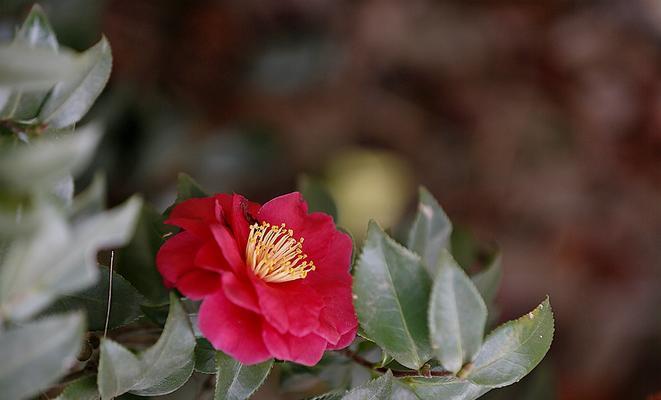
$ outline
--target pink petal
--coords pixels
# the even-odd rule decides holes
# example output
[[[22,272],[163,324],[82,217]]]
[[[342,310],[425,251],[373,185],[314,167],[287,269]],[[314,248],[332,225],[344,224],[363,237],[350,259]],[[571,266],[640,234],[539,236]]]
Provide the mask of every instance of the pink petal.
[[[194,260],[195,265],[203,269],[219,272],[222,271],[230,271],[231,269],[230,265],[228,264],[215,241],[210,241],[203,244],[197,253]]]
[[[200,269],[196,270],[193,270],[180,277],[176,284],[178,290],[187,297],[197,301],[208,295],[215,293],[221,289],[221,276],[217,273],[212,272]]]
[[[256,277],[253,280],[262,314],[267,321],[276,329],[282,333],[288,332],[297,336],[304,336],[316,330],[319,324],[319,313],[324,305],[317,293],[302,280],[281,283],[269,284]]]
[[[216,196],[223,209],[224,214],[240,249],[244,249],[247,243],[247,239],[249,234],[249,227],[251,223],[247,217],[254,218],[261,205],[249,201],[244,197],[237,194],[230,195],[224,194],[220,194]]]
[[[178,204],[174,207],[165,223],[177,226],[201,237],[209,236],[209,224],[221,222],[222,216],[218,214],[215,206],[216,202],[214,198],[209,197],[207,198],[195,198],[184,201]]]
[[[332,218],[326,214],[318,212],[307,215],[307,205],[299,192],[289,193],[273,199],[263,205],[256,216],[259,221],[265,221],[274,225],[279,225],[283,223],[289,228],[293,230],[295,238],[304,237],[303,250],[315,264],[318,260],[326,257],[330,243],[336,231]]]
[[[242,255],[234,238],[226,227],[222,225],[217,224],[211,226],[211,231],[225,259],[232,268],[236,271],[242,271],[245,267]],[[245,251],[245,249],[241,249],[241,251]]]
[[[266,347],[262,338],[262,319],[259,315],[237,306],[228,300],[223,293],[219,293],[205,298],[200,308],[198,319],[199,328],[215,348],[222,351],[245,364],[255,364],[266,360],[272,357]]]
[[[299,337],[288,334],[282,334],[265,322],[263,329],[263,338],[267,348],[274,357],[283,360],[291,361],[308,366],[312,366],[318,363],[322,356],[326,348],[327,342],[322,338],[315,334],[310,334],[303,337]]]
[[[173,236],[164,243],[159,250],[156,257],[156,262],[157,268],[163,277],[167,286],[173,287],[181,276],[190,271],[195,269],[194,260],[196,254],[202,243],[196,236],[186,231],[184,231]]]
[[[236,305],[250,310],[257,313],[261,312],[255,290],[250,282],[239,278],[234,273],[223,273],[222,280],[223,290],[227,298]]]
[[[357,325],[355,328],[344,334],[341,337],[336,344],[328,343],[327,350],[337,350],[342,349],[350,345],[355,339],[357,330]]]

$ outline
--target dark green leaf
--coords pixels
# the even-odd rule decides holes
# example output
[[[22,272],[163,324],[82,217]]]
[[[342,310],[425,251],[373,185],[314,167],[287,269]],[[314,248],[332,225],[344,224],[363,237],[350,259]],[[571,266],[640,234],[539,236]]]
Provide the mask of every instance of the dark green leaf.
[[[218,373],[216,379],[215,400],[241,400],[249,398],[263,383],[271,370],[273,363],[272,359],[256,365],[246,366],[229,356],[221,352],[217,352],[216,358],[216,362]]]
[[[393,381],[391,370],[389,370],[380,377],[352,390],[342,397],[342,400],[381,400],[388,399],[391,397]]]
[[[337,222],[338,220],[337,207],[329,191],[320,181],[304,175],[299,177],[298,184],[298,188],[308,205],[309,212],[322,212],[329,215]]]
[[[465,380],[449,376],[447,377],[417,378],[408,378],[405,381],[413,390],[421,400],[435,400],[439,399],[448,400],[473,400],[478,398],[490,390],[490,388],[482,387]]]
[[[553,338],[554,328],[553,314],[548,297],[534,310],[516,320],[510,321],[502,325],[489,334],[467,373],[466,378],[477,384],[492,387],[503,387],[518,381],[530,372],[543,358],[549,349]]]
[[[162,278],[156,268],[155,261],[156,255],[163,241],[162,237],[165,233],[163,222],[163,217],[149,206],[145,204],[140,212],[133,238],[128,245],[116,252],[116,271],[129,281],[154,307],[168,303],[168,293],[163,284]]]
[[[447,251],[443,250],[439,255],[438,264],[438,270],[432,290],[429,309],[429,325],[431,342],[435,354],[445,369],[457,373],[465,363],[470,362],[481,346],[487,317],[487,309],[479,293],[470,279]]]
[[[64,390],[55,400],[98,400],[101,398],[97,388],[96,377],[94,376],[88,376],[74,381],[67,385],[67,386]]]
[[[177,195],[176,204],[186,200],[193,198],[201,198],[210,196],[206,192],[193,178],[183,172],[178,175],[177,190]]]
[[[82,342],[84,330],[84,318],[79,312],[65,315],[49,317],[4,331],[0,336],[0,358],[2,362],[0,369],[0,392],[3,398],[19,400],[28,398],[46,388],[67,372],[68,368],[73,364]]]
[[[39,120],[55,128],[61,128],[73,125],[85,115],[105,86],[110,75],[112,64],[112,57],[110,47],[105,37],[94,46],[79,56],[84,61],[84,67],[78,71],[75,77],[66,82],[61,82],[55,86],[39,112]]]
[[[483,298],[486,304],[492,304],[495,299],[500,283],[502,275],[501,256],[499,252],[494,254],[492,260],[486,267],[486,268],[472,276],[473,282]]]
[[[418,210],[412,227],[409,234],[408,244],[408,248],[420,255],[429,272],[433,277],[441,250],[449,248],[452,229],[452,225],[448,217],[433,196],[424,187],[420,187]]]
[[[182,386],[192,374],[194,365],[193,354],[195,343],[195,339],[185,311],[175,296],[171,294],[170,305],[170,312],[162,334],[154,345],[140,354],[135,355],[119,344],[108,340],[102,340],[98,381],[99,390],[104,400],[129,392],[140,395],[160,395],[170,393]]]
[[[206,339],[202,338],[198,338],[196,341],[195,354],[195,370],[202,373],[207,374],[215,374],[217,371],[215,359],[216,357],[216,351],[213,347]]]
[[[371,222],[368,231],[368,235],[356,265],[353,288],[356,311],[361,325],[367,335],[400,363],[409,368],[418,369],[430,358],[432,353],[429,341],[429,333],[427,325],[427,313],[430,289],[430,279],[419,257],[397,243],[383,232],[376,223]]]
[[[109,282],[109,268],[100,265],[100,279],[94,286],[83,291],[60,297],[44,312],[49,314],[78,309],[85,310],[88,318],[88,330],[104,330],[107,309]],[[118,274],[113,272],[111,312],[108,325],[110,329],[126,324],[133,321],[142,315],[140,307],[142,296],[122,277]]]

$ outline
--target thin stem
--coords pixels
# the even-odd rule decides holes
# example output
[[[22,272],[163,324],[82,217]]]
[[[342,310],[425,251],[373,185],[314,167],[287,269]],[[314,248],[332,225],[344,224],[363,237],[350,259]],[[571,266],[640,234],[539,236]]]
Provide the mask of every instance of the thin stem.
[[[423,373],[419,371],[412,370],[408,371],[394,370],[384,367],[379,367],[374,363],[370,362],[353,351],[348,349],[345,349],[340,352],[358,364],[372,370],[382,373],[386,373],[390,369],[394,377],[419,377],[442,376],[449,376],[453,374],[448,371],[427,371]]]
[[[104,331],[103,337],[106,338],[108,329],[111,309],[112,293],[113,274],[114,254],[114,250],[111,250],[110,262],[109,273],[109,280],[108,299],[107,310],[105,322]]]

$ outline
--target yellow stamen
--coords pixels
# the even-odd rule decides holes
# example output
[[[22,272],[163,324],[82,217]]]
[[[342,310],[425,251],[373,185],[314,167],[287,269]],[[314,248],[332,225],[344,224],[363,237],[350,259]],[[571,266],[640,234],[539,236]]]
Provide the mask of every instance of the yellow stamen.
[[[307,261],[307,255],[302,251],[303,237],[298,240],[293,238],[293,231],[286,228],[285,224],[273,225],[263,221],[261,225],[256,223],[251,226],[246,249],[246,261],[256,275],[267,282],[285,282],[305,278],[309,272],[315,270],[315,264],[311,261]]]

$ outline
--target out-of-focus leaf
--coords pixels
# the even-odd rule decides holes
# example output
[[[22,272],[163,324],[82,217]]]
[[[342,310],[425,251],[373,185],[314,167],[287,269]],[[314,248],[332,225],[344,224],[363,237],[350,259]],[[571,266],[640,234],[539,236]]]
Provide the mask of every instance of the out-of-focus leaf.
[[[435,354],[445,369],[457,373],[465,363],[469,363],[481,347],[487,316],[487,308],[479,293],[470,279],[452,257],[448,251],[444,250],[439,255],[437,267],[438,271],[432,289],[429,310],[429,325],[431,342]]]
[[[99,391],[104,400],[129,392],[143,396],[161,395],[170,393],[176,390],[184,384],[192,374],[194,364],[193,355],[195,340],[184,309],[173,293],[170,300],[170,312],[162,334],[154,345],[140,354],[135,355],[122,346],[109,340],[102,341],[98,382]]]
[[[387,399],[391,398],[393,382],[391,370],[389,370],[380,377],[352,390],[342,397],[342,400],[375,400]]]
[[[255,365],[247,366],[227,355],[221,352],[217,352],[216,359],[217,373],[214,400],[241,400],[249,398],[263,383],[271,370],[273,364],[273,360],[269,360]]]
[[[23,24],[17,32],[14,41],[15,44],[32,48],[37,48],[50,49],[54,55],[58,49],[58,42],[45,14],[39,5],[34,5]],[[48,90],[27,92],[17,90],[11,92],[4,107],[0,106],[0,118],[19,120],[27,120],[36,117],[40,107],[48,93]]]
[[[409,233],[408,244],[408,248],[420,255],[431,276],[436,273],[436,267],[440,252],[444,249],[448,249],[450,245],[450,238],[452,231],[452,225],[449,219],[434,197],[424,187],[420,187],[418,209],[413,225]]]
[[[530,372],[543,358],[549,349],[553,338],[554,330],[554,321],[552,311],[548,297],[536,309],[516,320],[510,321],[500,326],[487,336],[482,347],[474,359],[472,366],[467,372],[466,378],[479,385],[494,387],[506,386],[518,381]]]
[[[195,353],[195,370],[202,373],[207,374],[213,374],[217,373],[216,360],[215,361],[217,351],[213,347],[206,339],[202,338],[198,338],[196,342]]]
[[[180,173],[178,176],[177,189],[177,195],[176,204],[186,200],[193,198],[200,198],[209,196],[203,188],[190,176],[184,173]]]
[[[323,212],[330,215],[337,223],[338,220],[337,207],[328,189],[319,181],[304,175],[299,177],[298,182],[298,188],[308,205],[309,212]]]
[[[78,219],[98,213],[102,211],[106,208],[106,182],[105,175],[100,173],[95,175],[91,184],[82,192],[75,197],[70,208],[69,213],[74,219]]]
[[[5,316],[14,319],[24,319],[44,308],[57,296],[78,291],[94,283],[98,275],[96,254],[99,249],[120,246],[127,242],[132,233],[135,220],[141,205],[141,199],[134,197],[118,207],[85,220],[71,228],[57,211],[46,206],[41,209],[41,227],[30,237],[16,241],[9,250],[0,271],[0,309]]]
[[[160,306],[168,303],[168,292],[163,285],[162,278],[156,268],[155,261],[156,255],[163,241],[162,237],[166,233],[162,222],[164,218],[149,206],[145,204],[140,212],[133,238],[128,245],[116,252],[116,271],[129,281],[146,299],[152,306]],[[145,313],[150,312],[145,309]]]
[[[110,47],[104,36],[97,44],[80,55],[84,63],[84,67],[78,70],[74,78],[59,83],[53,88],[52,92],[43,105],[38,116],[40,121],[56,128],[71,126],[80,120],[88,111],[105,86],[110,75],[112,64],[112,57]]]
[[[491,388],[481,386],[474,384],[469,381],[449,376],[447,377],[417,378],[408,378],[404,380],[413,390],[421,400],[435,400],[439,399],[448,400],[473,400],[478,398],[490,390]]]
[[[81,345],[84,331],[84,318],[79,312],[66,315],[49,317],[4,331],[0,336],[0,391],[2,398],[19,400],[28,398],[46,388],[64,374],[73,363]]]
[[[16,44],[2,44],[0,48],[0,89],[4,89],[24,91],[41,91],[49,89],[59,82],[67,82],[71,80],[84,69],[86,59],[62,48],[59,53],[53,53],[52,49]]]
[[[85,310],[88,318],[88,330],[104,330],[110,277],[108,268],[100,265],[100,278],[95,285],[83,291],[63,296],[57,299],[44,313],[55,313],[77,309]],[[142,315],[140,304],[143,298],[126,280],[114,271],[112,277],[112,298],[109,322],[110,329],[123,325],[133,321]]]
[[[71,382],[55,400],[100,400],[100,395],[98,391],[95,376],[89,376],[87,377],[81,378]]]
[[[56,138],[51,135],[28,145],[23,145],[11,150],[5,149],[0,155],[0,185],[18,191],[24,191],[39,188],[49,189],[58,182],[70,175],[75,175],[85,167],[91,158],[100,138],[100,132],[93,126],[78,131],[72,134],[66,134]]]
[[[472,276],[471,278],[477,289],[480,293],[487,305],[492,304],[496,297],[497,292],[500,285],[502,275],[501,258],[500,253],[496,253],[486,268]]]
[[[370,222],[367,238],[357,262],[353,286],[354,302],[360,323],[367,335],[400,363],[408,368],[419,369],[432,355],[427,324],[427,312],[431,284],[430,279],[419,257],[397,243],[381,230],[376,223]]]

